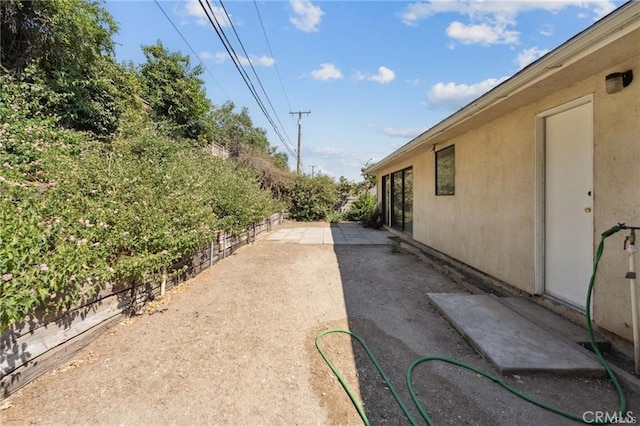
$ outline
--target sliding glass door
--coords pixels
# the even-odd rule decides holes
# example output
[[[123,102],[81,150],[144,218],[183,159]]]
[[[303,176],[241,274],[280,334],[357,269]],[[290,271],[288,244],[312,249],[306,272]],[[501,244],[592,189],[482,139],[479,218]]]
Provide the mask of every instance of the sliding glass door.
[[[398,230],[409,233],[413,233],[413,179],[412,168],[407,168],[383,177],[382,180],[383,207],[384,223]]]

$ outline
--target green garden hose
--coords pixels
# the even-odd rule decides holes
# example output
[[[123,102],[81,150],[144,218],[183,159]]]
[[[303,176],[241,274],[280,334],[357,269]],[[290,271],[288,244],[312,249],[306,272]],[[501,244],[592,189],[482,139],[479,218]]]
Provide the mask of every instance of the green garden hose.
[[[319,341],[324,335],[335,333],[342,333],[350,335],[358,341],[361,345],[374,365],[386,384],[405,415],[412,425],[417,425],[417,424],[382,368],[362,338],[355,334],[347,330],[341,329],[332,329],[321,332],[316,338],[315,343],[317,350],[338,379],[347,393],[357,410],[364,423],[368,426],[370,425],[369,421],[363,408],[343,377],[321,348]]]
[[[589,422],[581,415],[570,413],[547,404],[519,391],[498,378],[469,365],[453,359],[439,356],[427,356],[416,359],[409,367],[406,373],[406,381],[409,392],[416,407],[428,425],[434,425],[432,420],[416,395],[412,382],[412,372],[420,364],[430,361],[440,361],[458,366],[473,372],[496,383],[516,396],[544,409],[570,419],[589,424],[608,424],[616,420],[607,418],[603,420],[595,419]],[[319,342],[323,336],[334,333],[342,333],[350,335],[360,343],[386,384],[411,425],[418,425],[398,394],[380,365],[362,338],[350,331],[341,329],[331,329],[321,332],[315,339],[316,348],[326,363],[336,376],[356,408],[365,425],[369,426],[370,423],[363,408],[348,385],[346,381],[323,351]],[[607,363],[595,342],[590,313],[591,309],[591,298],[599,261],[603,253],[605,239],[623,229],[622,225],[617,225],[601,234],[601,240],[598,246],[587,294],[586,307],[586,321],[590,342],[594,352],[613,383],[617,392],[619,400],[619,409],[617,413],[620,418],[626,414],[627,402],[622,388],[616,376]]]

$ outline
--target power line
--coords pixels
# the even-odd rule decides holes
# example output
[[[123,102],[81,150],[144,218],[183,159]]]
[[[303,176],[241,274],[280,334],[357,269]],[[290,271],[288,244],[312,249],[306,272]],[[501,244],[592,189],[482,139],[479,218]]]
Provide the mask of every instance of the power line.
[[[261,27],[271,56],[274,60],[274,65],[277,75],[279,79],[282,90],[288,105],[290,111],[292,109],[290,104],[289,99],[287,94],[278,68],[277,61],[275,61],[275,56],[273,53],[264,25],[262,20],[256,0],[253,1],[256,10]],[[285,132],[286,134],[286,129]]]
[[[222,2],[222,0],[218,0],[229,22],[238,42],[244,53],[245,58],[247,58],[247,61],[253,72],[253,74],[256,78],[264,96],[267,100],[267,102],[271,108],[271,110],[276,117],[276,119],[286,134],[286,130],[284,128],[276,110],[273,106],[269,97],[255,68],[253,65],[253,61],[249,58],[249,54],[245,48],[239,35],[235,25],[231,22],[231,18],[227,12],[226,8]]]
[[[190,49],[191,51],[196,57],[200,62],[200,63],[211,77],[227,98],[231,98],[228,94],[217,80],[215,77],[207,67],[204,62],[199,56],[185,37],[179,29],[174,23],[169,16],[162,7],[158,1],[159,0],[154,0],[156,4],[173,27]]]
[[[208,0],[201,0],[198,1],[214,30],[223,44],[229,56],[234,64],[258,105],[285,147],[293,155],[294,155],[291,149],[286,143],[279,130],[273,121],[256,90],[250,78],[240,63],[238,56],[232,46],[223,30],[221,25]],[[229,16],[223,8],[230,24],[234,28]],[[208,6],[209,11],[206,10]]]
[[[248,63],[251,68],[256,79],[269,105],[277,120],[286,135],[286,131],[266,91],[263,85],[261,80],[258,75],[252,61],[251,61],[242,41],[241,40],[237,31],[230,18],[224,5],[221,0],[219,2],[227,18],[234,33],[239,44],[243,51]]]
[[[272,50],[266,31],[256,0],[253,1],[256,11],[265,39],[267,45],[271,56],[274,60],[274,66],[277,75],[284,95],[288,106],[290,111],[292,109],[290,103],[289,99],[282,80],[281,75],[279,71],[278,65]],[[286,128],[279,119],[276,112],[276,116],[283,130],[291,146],[291,140],[286,130]]]

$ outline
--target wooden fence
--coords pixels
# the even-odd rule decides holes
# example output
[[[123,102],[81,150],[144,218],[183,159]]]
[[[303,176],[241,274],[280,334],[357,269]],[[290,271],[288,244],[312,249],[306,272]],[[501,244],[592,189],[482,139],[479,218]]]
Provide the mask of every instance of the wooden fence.
[[[197,275],[221,259],[232,254],[241,247],[254,241],[263,234],[270,231],[282,223],[285,216],[280,212],[236,234],[219,232],[211,243],[197,252],[189,259],[174,266],[178,273],[170,274],[170,279],[160,278],[155,282],[117,287],[109,284],[96,296],[62,315],[55,317],[30,316],[24,322],[10,326],[0,337],[0,399],[6,398],[10,394],[41,375],[62,365],[109,327],[123,320],[126,316],[136,312],[149,301],[162,294],[167,290]]]
[[[210,147],[211,151],[211,155],[219,157],[224,159],[228,159],[230,155],[229,151],[224,147],[215,143],[212,143]]]

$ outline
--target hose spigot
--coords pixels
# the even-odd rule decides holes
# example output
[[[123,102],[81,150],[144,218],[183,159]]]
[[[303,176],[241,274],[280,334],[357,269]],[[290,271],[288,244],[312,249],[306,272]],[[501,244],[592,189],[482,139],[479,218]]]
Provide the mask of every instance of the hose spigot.
[[[637,228],[630,228],[630,233],[626,238],[625,236],[624,245],[624,250],[625,250],[630,253],[634,253],[636,252],[635,241],[636,243],[635,229]]]

